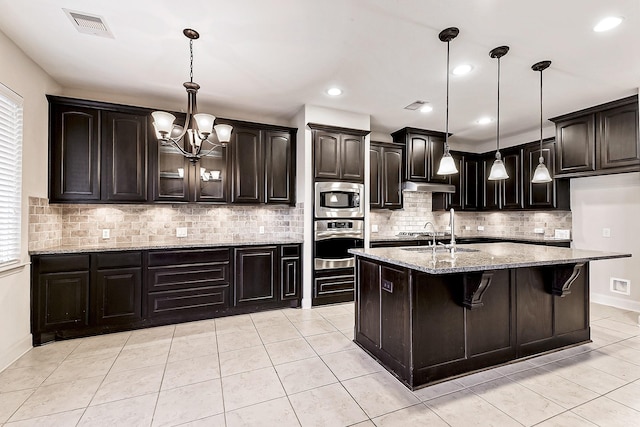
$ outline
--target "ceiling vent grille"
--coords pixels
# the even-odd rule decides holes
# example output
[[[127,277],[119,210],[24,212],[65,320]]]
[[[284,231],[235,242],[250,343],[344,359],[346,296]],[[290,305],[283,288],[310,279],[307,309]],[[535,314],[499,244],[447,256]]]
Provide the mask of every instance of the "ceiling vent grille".
[[[81,33],[105,37],[114,38],[105,21],[101,16],[87,14],[87,13],[80,12],[63,9],[77,30]]]
[[[410,104],[403,108],[405,109],[413,111],[417,110],[423,107],[427,102],[419,100],[416,101]]]

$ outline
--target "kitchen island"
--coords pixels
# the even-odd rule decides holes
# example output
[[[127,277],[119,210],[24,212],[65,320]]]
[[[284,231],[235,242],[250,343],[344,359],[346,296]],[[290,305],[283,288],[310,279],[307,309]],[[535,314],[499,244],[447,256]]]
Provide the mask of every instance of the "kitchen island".
[[[626,257],[631,255],[516,243],[482,243],[457,246],[454,254],[441,245],[436,252],[425,246],[364,249],[349,250],[356,256],[356,319],[354,341],[411,389],[546,352],[589,342],[589,261]]]

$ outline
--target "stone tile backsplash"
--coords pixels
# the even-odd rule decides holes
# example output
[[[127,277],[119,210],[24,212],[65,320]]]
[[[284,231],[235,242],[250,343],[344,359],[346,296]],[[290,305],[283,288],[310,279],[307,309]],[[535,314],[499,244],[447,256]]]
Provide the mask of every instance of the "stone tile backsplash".
[[[29,197],[29,250],[38,250],[60,245],[89,246],[104,244],[108,241],[102,238],[102,229],[110,229],[109,243],[118,244],[172,243],[178,241],[175,228],[186,227],[188,231],[187,239],[191,242],[229,242],[238,243],[256,241],[280,240],[290,238],[302,240],[304,223],[302,203],[294,207],[269,205],[257,206],[180,204],[166,205],[116,205],[72,204],[50,205],[47,199]],[[260,233],[260,226],[264,226],[264,233]]]
[[[476,235],[525,237],[534,235],[534,228],[543,228],[546,236],[553,236],[556,229],[571,229],[572,223],[572,216],[570,211],[501,211],[499,212],[456,212],[455,235]],[[422,230],[427,221],[431,221],[438,231],[445,231],[449,223],[449,212],[440,211],[432,212],[432,194],[423,192],[403,192],[404,208],[400,210],[373,210],[370,214],[370,226],[377,224],[379,231],[371,234],[371,239],[394,237],[398,232]],[[483,226],[485,231],[478,231],[477,226]]]

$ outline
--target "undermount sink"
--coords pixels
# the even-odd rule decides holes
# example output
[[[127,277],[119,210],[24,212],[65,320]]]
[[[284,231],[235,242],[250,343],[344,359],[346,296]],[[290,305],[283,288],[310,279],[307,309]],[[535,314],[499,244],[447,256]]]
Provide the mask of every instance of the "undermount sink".
[[[423,247],[416,247],[400,248],[403,250],[413,252],[433,252],[433,248],[425,246]],[[479,252],[479,249],[466,248],[462,247],[456,247],[455,252]],[[436,252],[449,252],[449,248],[443,246],[436,247]]]

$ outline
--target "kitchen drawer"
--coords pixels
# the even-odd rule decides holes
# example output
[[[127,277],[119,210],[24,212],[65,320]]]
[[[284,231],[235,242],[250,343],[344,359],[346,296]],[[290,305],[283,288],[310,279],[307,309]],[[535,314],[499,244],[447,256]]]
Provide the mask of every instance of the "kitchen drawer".
[[[149,268],[148,273],[148,292],[152,293],[154,292],[212,286],[225,284],[229,285],[229,276],[230,270],[228,262],[222,262],[207,264]]]
[[[163,317],[178,317],[182,320],[194,319],[200,314],[210,314],[216,311],[226,309],[229,305],[229,294],[230,288],[228,284],[227,285],[211,286],[193,289],[179,290],[153,293],[148,295],[148,314],[151,319]]]
[[[206,264],[220,262],[228,262],[230,257],[228,248],[221,248],[219,249],[206,249],[200,250],[196,249],[163,251],[151,251],[148,255],[148,263],[149,267],[180,265]]]
[[[56,273],[74,271],[85,271],[89,270],[90,264],[90,256],[87,254],[74,254],[72,255],[46,255],[34,257],[34,263],[37,267],[38,273],[42,274],[45,273]]]
[[[95,256],[95,267],[98,269],[106,269],[130,267],[140,267],[142,264],[142,257],[141,252],[137,251],[133,252],[113,252],[97,253]]]

